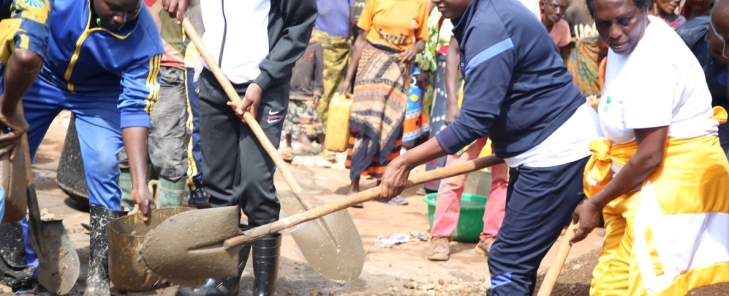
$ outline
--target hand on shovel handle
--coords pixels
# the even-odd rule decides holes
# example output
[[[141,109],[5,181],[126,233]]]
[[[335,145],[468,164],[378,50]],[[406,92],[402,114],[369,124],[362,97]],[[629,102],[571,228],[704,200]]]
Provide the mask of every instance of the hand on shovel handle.
[[[297,225],[349,207],[356,204],[372,200],[379,197],[382,189],[378,186],[352,195],[347,198],[315,208],[311,210],[287,217],[273,223],[261,226],[245,231],[243,235],[231,238],[224,242],[224,248],[229,249],[272,234]],[[503,163],[503,160],[490,155],[456,165],[425,172],[411,176],[408,181],[406,187],[412,187],[430,181],[454,176],[478,170],[498,164]]]

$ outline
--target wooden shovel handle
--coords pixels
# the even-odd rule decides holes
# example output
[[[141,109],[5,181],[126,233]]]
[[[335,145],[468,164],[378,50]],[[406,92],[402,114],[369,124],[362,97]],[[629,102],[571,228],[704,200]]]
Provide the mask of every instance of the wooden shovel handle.
[[[301,196],[302,190],[288,169],[287,169],[283,160],[279,155],[277,150],[270,141],[254,117],[249,112],[245,112],[243,116],[245,121],[249,126],[265,150],[272,159],[291,190],[297,198],[307,210],[311,207]],[[183,29],[200,54],[203,59],[232,102],[237,105],[242,103],[242,99],[219,67],[210,53],[204,45],[199,35],[187,17],[182,22]]]
[[[572,245],[570,241],[575,235],[575,231],[578,225],[578,224],[572,222],[567,229],[563,238],[560,242],[558,250],[543,280],[539,290],[537,296],[548,296],[550,295],[569,253]]]
[[[272,223],[254,228],[247,231],[242,235],[228,239],[224,243],[224,248],[227,249],[244,244],[257,239],[269,236],[272,234],[291,227],[326,215],[349,207],[356,204],[372,200],[376,198],[380,197],[381,190],[379,186],[360,192],[343,199],[314,208],[311,210],[293,215]],[[430,181],[454,176],[478,170],[498,164],[503,163],[503,160],[498,158],[493,155],[489,155],[463,163],[417,174],[410,177],[406,186],[409,188]]]

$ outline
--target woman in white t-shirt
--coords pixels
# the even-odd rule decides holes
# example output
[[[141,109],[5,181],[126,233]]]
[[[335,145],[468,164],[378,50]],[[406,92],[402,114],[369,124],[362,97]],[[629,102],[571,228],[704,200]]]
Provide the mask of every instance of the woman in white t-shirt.
[[[710,94],[698,62],[673,29],[660,19],[649,15],[650,0],[588,0],[587,4],[595,20],[599,35],[609,46],[605,84],[598,108],[601,129],[607,139],[599,139],[590,144],[593,155],[585,170],[585,193],[589,198],[574,210],[574,217],[580,224],[573,242],[581,241],[597,225],[601,211],[605,218],[605,238],[598,265],[594,271],[590,295],[685,295],[690,289],[729,281],[729,165],[717,138],[718,123],[726,121],[726,111],[720,107],[712,109]]]

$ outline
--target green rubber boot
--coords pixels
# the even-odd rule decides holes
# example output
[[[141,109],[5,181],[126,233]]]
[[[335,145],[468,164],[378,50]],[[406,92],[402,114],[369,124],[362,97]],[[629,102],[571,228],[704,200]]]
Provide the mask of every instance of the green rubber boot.
[[[129,169],[121,169],[120,167],[119,186],[121,189],[122,194],[121,201],[121,211],[132,211],[134,207],[135,203],[131,195],[132,185],[131,175]]]
[[[185,188],[186,184],[186,178],[180,178],[176,181],[172,181],[166,178],[160,176],[159,181],[157,187],[157,208],[161,208],[178,207],[182,206],[182,202]]]

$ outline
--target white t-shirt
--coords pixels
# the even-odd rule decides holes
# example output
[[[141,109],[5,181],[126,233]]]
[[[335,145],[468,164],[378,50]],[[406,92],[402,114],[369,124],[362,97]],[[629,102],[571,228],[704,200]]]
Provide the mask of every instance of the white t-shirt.
[[[575,111],[572,116],[540,144],[523,153],[513,157],[504,159],[505,163],[510,167],[517,167],[523,165],[529,167],[552,167],[576,161],[591,155],[589,148],[590,143],[595,139],[599,137],[599,124],[596,112],[587,102]]]
[[[605,85],[598,107],[601,130],[608,139],[617,144],[626,143],[635,139],[634,129],[669,126],[668,136],[679,138],[692,138],[717,134],[718,122],[709,118],[713,115],[711,103],[711,95],[708,89],[702,68],[696,58],[675,31],[659,18],[649,16],[650,23],[647,27],[644,35],[632,53],[625,55],[619,55],[609,49],[607,60]]]

